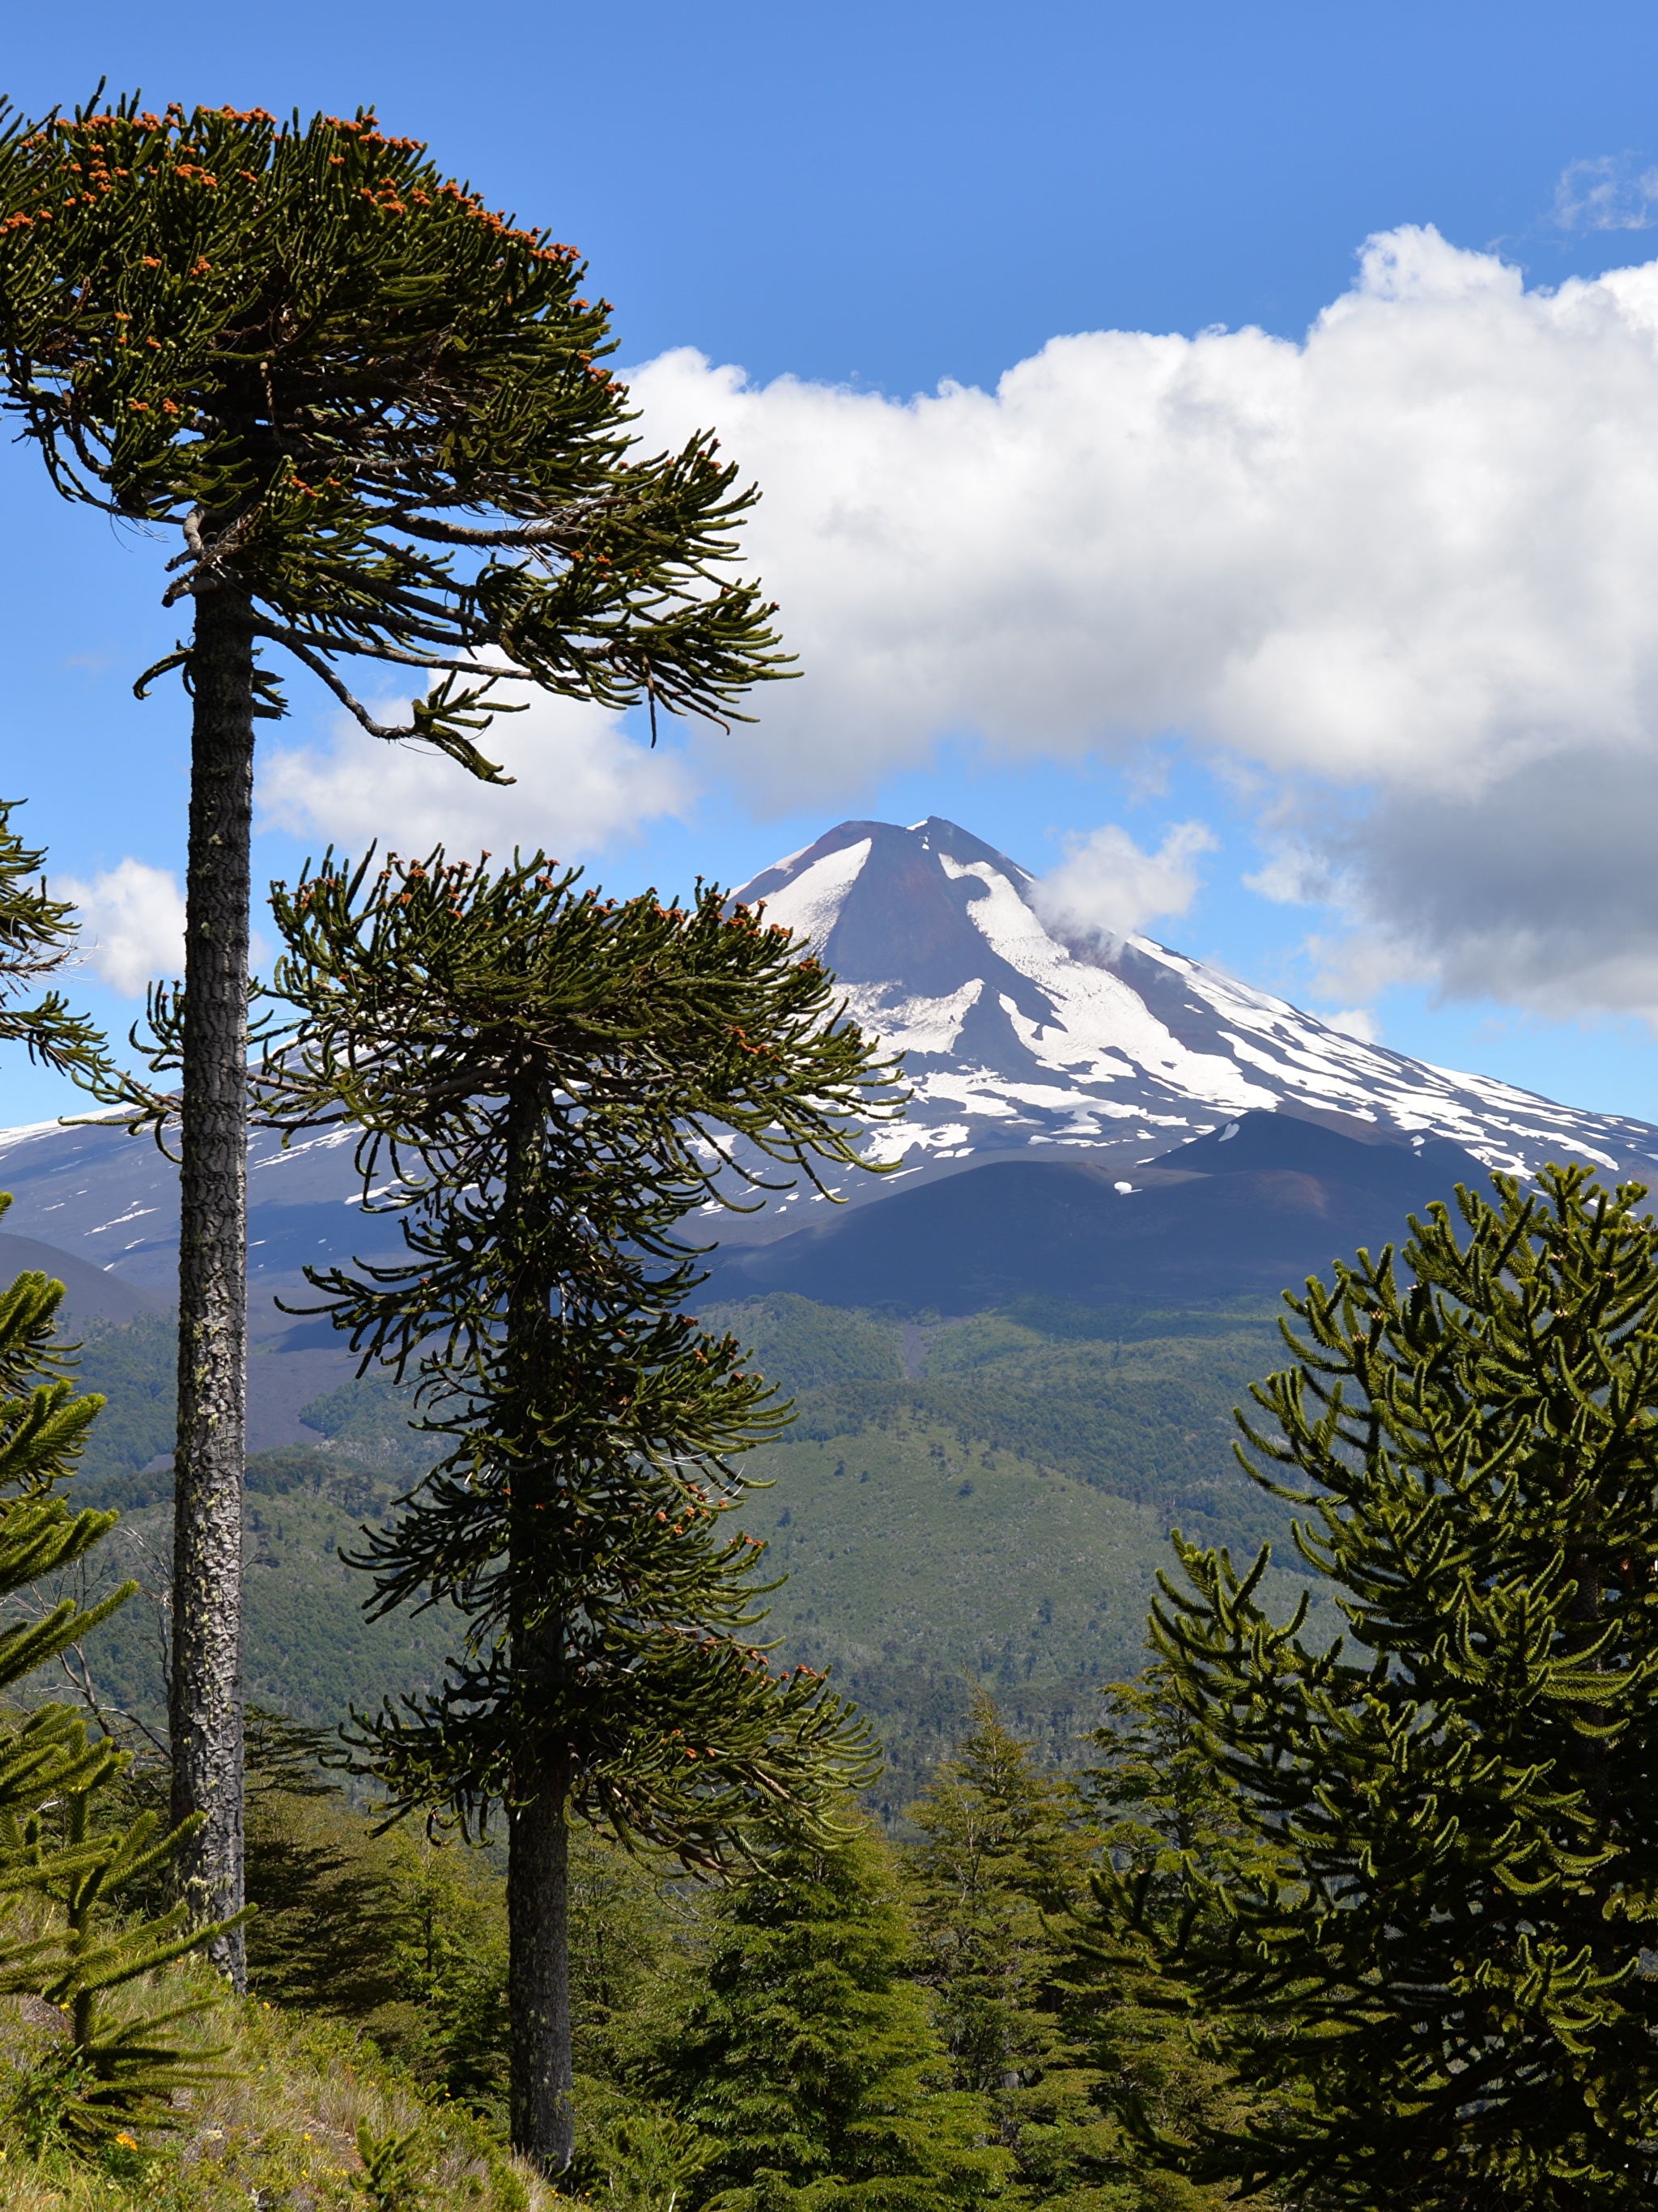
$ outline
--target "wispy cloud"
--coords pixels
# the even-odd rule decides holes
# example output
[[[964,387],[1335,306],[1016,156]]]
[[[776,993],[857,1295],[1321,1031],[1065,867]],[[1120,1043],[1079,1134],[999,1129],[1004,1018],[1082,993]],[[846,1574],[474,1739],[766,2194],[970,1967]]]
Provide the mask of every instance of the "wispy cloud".
[[[1328,1026],[1366,1043],[1380,1042],[1382,1033],[1379,1021],[1372,1010],[1362,1007],[1350,1007],[1325,1014],[1322,1018]]]
[[[1069,840],[1066,859],[1033,887],[1033,901],[1046,920],[1076,935],[1107,939],[1123,937],[1156,918],[1182,915],[1189,907],[1201,883],[1195,864],[1198,855],[1217,849],[1217,840],[1203,823],[1190,821],[1170,827],[1156,852],[1145,851],[1119,824],[1105,824],[1086,836]]]
[[[1571,162],[1562,173],[1556,188],[1552,220],[1562,229],[1598,231],[1640,231],[1658,222],[1658,167],[1638,167],[1633,155],[1601,155]]]

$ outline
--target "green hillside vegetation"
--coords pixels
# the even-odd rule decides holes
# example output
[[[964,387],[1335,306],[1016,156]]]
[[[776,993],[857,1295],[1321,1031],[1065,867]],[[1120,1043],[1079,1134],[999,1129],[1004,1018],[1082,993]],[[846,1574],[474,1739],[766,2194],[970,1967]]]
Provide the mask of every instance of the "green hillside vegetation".
[[[1144,1662],[1144,1623],[1172,1524],[1201,1540],[1251,1553],[1266,1537],[1287,1557],[1287,1516],[1236,1467],[1233,1409],[1282,1354],[1271,1309],[1084,1310],[1030,1300],[962,1322],[908,1328],[889,1318],[780,1296],[703,1309],[698,1319],[740,1336],[759,1369],[798,1408],[792,1429],[754,1461],[772,1486],[749,1501],[742,1516],[788,1582],[773,1598],[772,1627],[790,1658],[828,1665],[878,1723],[889,1765],[876,1802],[894,1820],[963,1725],[975,1686],[991,1691],[1016,1729],[1062,1763],[1078,1759],[1100,1685],[1133,1676]],[[434,1680],[459,1624],[441,1612],[363,1620],[361,1581],[337,1558],[427,1463],[427,1442],[409,1427],[409,1392],[375,1377],[339,1387],[302,1409],[318,1448],[258,1455],[248,1466],[248,1686],[254,1700],[319,1726]],[[109,1568],[158,1589],[168,1553],[170,1475],[148,1468],[164,1449],[174,1352],[165,1325],[149,1318],[88,1337],[79,1379],[110,1396],[77,1488],[88,1502],[121,1507]],[[155,1721],[161,1705],[160,1635],[136,1603],[100,1642],[94,1679],[112,1704]]]
[[[94,2165],[75,2155],[57,2139],[50,2090],[55,2031],[49,2013],[24,2000],[0,1998],[0,2197],[9,2212],[115,2212],[115,2208],[166,2207],[167,2212],[247,2212],[251,2205],[298,2212],[546,2212],[566,2201],[507,2154],[494,2130],[464,2106],[434,2097],[352,2024],[330,2017],[307,2019],[258,1997],[232,1998],[207,1968],[181,1966],[157,1978],[161,1993],[180,2002],[209,1996],[222,2080],[192,2100],[165,2148],[118,2146]],[[371,2162],[390,2165],[407,2177],[400,2195],[374,2195]]]
[[[256,1455],[248,1462],[246,1555],[246,1692],[250,1701],[331,1729],[354,1706],[369,1708],[436,1680],[459,1627],[452,1613],[402,1613],[373,1623],[362,1615],[363,1578],[341,1563],[339,1550],[356,1541],[364,1522],[376,1522],[398,1486],[390,1477],[325,1450],[297,1449]],[[170,1478],[128,1474],[76,1483],[77,1500],[121,1508],[122,1516],[97,1557],[94,1589],[133,1577],[142,1595],[112,1620],[84,1658],[100,1701],[161,1733],[166,1711],[159,1595],[166,1587],[172,1544]]]
[[[1087,1926],[1074,1919],[1102,1843],[1093,1793],[1042,1774],[981,1698],[969,1740],[936,1778],[916,1815],[930,1849],[899,1851],[848,1814],[840,1845],[781,1844],[766,1869],[729,1882],[694,1881],[579,1827],[572,1833],[571,1932],[579,2144],[568,2196],[556,2196],[505,2152],[507,1954],[504,1868],[499,1850],[432,1845],[415,1822],[386,1832],[317,1765],[318,1735],[258,1713],[249,1735],[250,1997],[237,2001],[199,1966],[179,1966],[157,1978],[163,1996],[216,1996],[200,2040],[223,2046],[222,2077],[179,2100],[173,2129],[92,2160],[73,2152],[57,2130],[51,2010],[0,1998],[0,2201],[15,2212],[108,2212],[128,2206],[218,2212],[253,2203],[291,2212],[544,2212],[572,2202],[600,2212],[670,2212],[739,2188],[732,2205],[771,2203],[767,2174],[833,2198],[850,2183],[865,2202],[937,2212],[989,2203],[1068,2212],[1212,2212],[1220,2199],[1146,2163],[1123,2123],[1131,2105],[1169,2119],[1216,2094],[1181,2027],[1099,2005]],[[1021,2082],[1011,2100],[990,2045],[1005,2037]],[[163,1786],[155,1763],[129,1785],[135,1805]],[[398,2186],[375,2194],[375,2159],[389,2160]]]
[[[337,1458],[377,1471],[390,1479],[416,1477],[426,1470],[442,1449],[410,1425],[410,1391],[381,1377],[372,1376],[346,1383],[302,1407],[301,1420],[325,1440]]]
[[[708,1317],[750,1343],[760,1370],[797,1403],[790,1441],[828,1441],[902,1419],[950,1430],[963,1449],[1000,1451],[1164,1516],[1224,1523],[1232,1541],[1264,1538],[1282,1525],[1272,1506],[1242,1477],[1232,1458],[1233,1410],[1281,1350],[1273,1310],[1254,1305],[1230,1313],[1118,1310],[1102,1313],[1027,1302],[963,1322],[914,1328],[782,1295],[714,1309]],[[905,1372],[904,1352],[920,1354],[919,1371]]]
[[[125,1491],[114,1487],[121,1478],[134,1478],[152,1462],[171,1454],[173,1443],[177,1390],[177,1317],[172,1311],[143,1315],[125,1326],[97,1322],[85,1330],[77,1371],[81,1388],[105,1395],[106,1406],[89,1434],[78,1479],[81,1493],[96,1486],[110,1504],[123,1509],[171,1493],[171,1478],[130,1482]]]
[[[1249,1483],[1232,1458],[1233,1408],[1272,1364],[1279,1340],[1267,1312],[1087,1314],[1033,1304],[919,1331],[787,1296],[719,1309],[714,1317],[751,1344],[760,1369],[797,1400],[797,1421],[783,1439],[756,1456],[774,1486],[744,1508],[744,1524],[770,1542],[769,1565],[789,1578],[773,1599],[772,1625],[789,1653],[835,1666],[841,1683],[877,1719],[890,1763],[878,1801],[891,1819],[965,1725],[975,1688],[990,1690],[1016,1729],[1062,1764],[1078,1759],[1102,1685],[1133,1675],[1144,1663],[1145,1620],[1174,1522],[1197,1537],[1251,1552],[1271,1535],[1287,1553],[1287,1515]],[[1272,1577],[1277,1597],[1291,1578]]]

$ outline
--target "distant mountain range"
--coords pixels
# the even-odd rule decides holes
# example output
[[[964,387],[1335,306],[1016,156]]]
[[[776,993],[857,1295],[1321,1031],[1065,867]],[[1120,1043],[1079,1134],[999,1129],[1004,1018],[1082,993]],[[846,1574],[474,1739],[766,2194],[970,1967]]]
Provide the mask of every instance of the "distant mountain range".
[[[914,1097],[902,1122],[873,1130],[865,1151],[892,1172],[841,1180],[847,1208],[797,1192],[755,1216],[704,1215],[707,1233],[720,1239],[718,1295],[786,1289],[835,1302],[964,1313],[1031,1290],[1087,1304],[1132,1296],[1218,1297],[1277,1288],[1360,1243],[1399,1235],[1407,1211],[1494,1167],[1529,1175],[1546,1158],[1582,1158],[1612,1178],[1649,1176],[1658,1165],[1658,1127],[1557,1104],[1494,1080],[1443,1070],[1356,1038],[1141,935],[1104,945],[1062,937],[1039,916],[1029,873],[969,832],[936,817],[912,826],[846,822],[737,893],[811,939],[841,980],[852,1016],[903,1053]],[[15,1196],[0,1243],[34,1239],[78,1262],[70,1302],[90,1316],[99,1305],[94,1276],[112,1278],[103,1310],[170,1291],[177,1239],[177,1172],[151,1144],[104,1128],[49,1124],[0,1133],[0,1184]],[[252,1146],[250,1281],[256,1339],[325,1376],[342,1362],[323,1332],[276,1311],[274,1296],[301,1297],[304,1263],[383,1252],[398,1241],[393,1223],[361,1213],[349,1132],[282,1146],[266,1137]]]

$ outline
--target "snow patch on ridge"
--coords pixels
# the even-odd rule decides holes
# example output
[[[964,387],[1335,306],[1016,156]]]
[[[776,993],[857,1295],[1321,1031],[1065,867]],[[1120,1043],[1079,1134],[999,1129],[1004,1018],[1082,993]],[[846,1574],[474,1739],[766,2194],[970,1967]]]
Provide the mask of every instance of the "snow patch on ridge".
[[[987,895],[969,902],[968,915],[994,951],[1011,967],[1038,985],[1053,1008],[1054,1020],[1040,1024],[1025,1016],[1005,993],[999,1001],[1017,1039],[1039,1065],[1077,1078],[1080,1059],[1090,1059],[1086,1079],[1109,1082],[1142,1069],[1193,1098],[1238,1110],[1276,1106],[1277,1095],[1248,1081],[1233,1060],[1221,1054],[1192,1052],[1152,1015],[1142,999],[1111,970],[1084,963],[1053,938],[1008,878],[983,862],[959,864],[940,852],[939,863],[950,879],[975,878],[985,885]]]
[[[943,1055],[953,1051],[967,1014],[981,998],[984,986],[981,979],[974,979],[950,995],[935,998],[899,996],[884,989],[848,988],[847,1006],[859,1026],[878,1036],[887,1051],[915,1055]]]
[[[767,924],[785,926],[820,951],[834,928],[846,899],[871,853],[872,840],[866,838],[823,856],[762,902]]]

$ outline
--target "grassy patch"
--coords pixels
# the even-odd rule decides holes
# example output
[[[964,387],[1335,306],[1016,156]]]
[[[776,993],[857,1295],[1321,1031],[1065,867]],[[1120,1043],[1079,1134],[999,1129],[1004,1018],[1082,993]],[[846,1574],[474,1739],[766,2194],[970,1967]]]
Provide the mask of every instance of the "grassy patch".
[[[337,2022],[295,2021],[259,1999],[228,1999],[204,2019],[203,2041],[227,2045],[225,2080],[192,2096],[175,2130],[143,2145],[118,2146],[100,2166],[86,2164],[54,2142],[43,2118],[55,2040],[47,2008],[21,1999],[0,2002],[0,2199],[9,2212],[111,2212],[117,2207],[166,2208],[166,2212],[329,2211],[369,2206],[358,2135],[364,2122],[374,2137],[412,2136],[405,2166],[423,2179],[407,2208],[475,2208],[475,2212],[543,2212],[561,2201],[462,2107],[425,2095],[364,2037]],[[193,1996],[205,1986],[203,1969],[182,1969],[165,1978]]]

